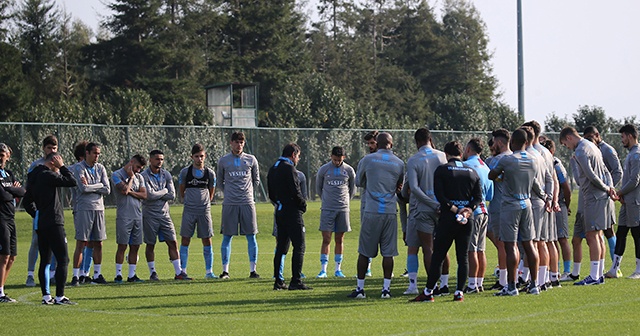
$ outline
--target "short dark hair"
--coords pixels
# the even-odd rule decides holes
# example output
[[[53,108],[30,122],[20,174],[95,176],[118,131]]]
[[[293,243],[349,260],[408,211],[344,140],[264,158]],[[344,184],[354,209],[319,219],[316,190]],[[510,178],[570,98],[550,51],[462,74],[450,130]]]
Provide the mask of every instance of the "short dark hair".
[[[295,143],[290,143],[286,145],[285,145],[282,152],[282,156],[285,157],[292,157],[294,154],[302,152],[301,151],[300,146]]]
[[[526,144],[527,140],[527,133],[524,129],[520,128],[514,131],[511,135],[510,143],[512,146],[512,151],[515,147],[519,150],[522,146]]]
[[[444,148],[444,152],[449,155],[452,156],[461,156],[462,154],[462,147],[460,143],[458,141],[454,140],[449,142],[445,144]]]
[[[561,141],[565,140],[568,135],[572,135],[578,137],[579,137],[579,135],[576,129],[570,126],[566,126],[568,127],[563,128],[560,133],[559,136],[559,140]]]
[[[332,148],[331,155],[337,156],[341,156],[339,157],[345,156],[345,153],[343,148],[344,147],[336,146]]]
[[[638,132],[636,127],[632,124],[626,124],[619,129],[619,133],[623,133],[632,136],[633,138],[637,138],[638,136]]]
[[[6,152],[10,154],[10,155],[12,154],[12,150],[11,147],[4,143],[0,143],[0,152]]]
[[[98,148],[99,146],[98,144],[93,142],[89,142],[85,147],[85,152],[89,153],[93,151],[93,149]]]
[[[522,126],[527,126],[531,127],[535,137],[537,137],[540,135],[541,131],[541,125],[536,121],[534,119],[523,124]]]
[[[521,129],[525,132],[526,136],[526,141],[528,142],[532,142],[535,136],[535,134],[532,127],[524,125],[519,128]]]
[[[146,166],[147,162],[146,158],[139,154],[135,154],[132,158],[132,160],[135,159],[140,164],[143,166]]]
[[[542,142],[542,145],[550,151],[555,151],[555,142],[552,140],[547,138],[546,140]]]
[[[493,138],[500,138],[504,139],[506,144],[508,144],[510,140],[510,133],[507,129],[501,128],[498,129],[493,131],[491,134]]]
[[[74,148],[74,156],[78,161],[82,159],[86,156],[86,147],[88,143],[86,140],[82,140],[77,143],[76,144]]]
[[[426,128],[420,128],[414,133],[414,138],[416,142],[424,142],[428,143],[431,139],[431,135],[430,131]]]
[[[149,152],[149,156],[152,157],[158,155],[164,155],[164,154],[161,150],[157,149],[155,149]]]
[[[194,144],[191,150],[191,154],[193,155],[197,153],[201,152],[205,150],[203,145],[198,143]]]
[[[583,131],[583,136],[586,136],[588,134],[592,134],[599,133],[597,128],[593,125],[589,125],[591,126],[587,126]]]
[[[58,146],[58,140],[56,136],[54,135],[49,135],[45,137],[42,142],[42,146],[43,148],[47,146],[48,145]]]
[[[467,144],[475,153],[480,154],[482,153],[484,146],[480,138],[473,138],[469,140]]]
[[[55,156],[60,156],[60,154],[56,152],[52,152],[48,154],[45,158],[45,162],[51,162]]]
[[[494,143],[494,142],[493,138],[492,138],[488,140],[487,145],[490,147],[492,147]]]
[[[240,131],[236,131],[231,134],[231,141],[240,140],[245,140],[245,136],[243,132]]]
[[[377,130],[372,130],[374,131],[371,131],[366,134],[365,133],[364,140],[367,141],[368,141],[372,139],[377,141],[377,137],[379,133],[378,132]]]

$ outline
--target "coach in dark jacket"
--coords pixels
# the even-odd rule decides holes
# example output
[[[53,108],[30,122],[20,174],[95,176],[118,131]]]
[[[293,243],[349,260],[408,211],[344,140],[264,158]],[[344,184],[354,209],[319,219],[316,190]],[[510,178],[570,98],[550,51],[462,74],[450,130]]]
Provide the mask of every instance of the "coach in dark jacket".
[[[282,256],[287,254],[290,241],[293,246],[292,267],[292,277],[288,290],[304,290],[312,289],[301,282],[301,273],[305,250],[305,228],[302,214],[306,211],[306,202],[301,192],[297,171],[295,167],[300,158],[300,147],[294,143],[290,143],[283,148],[282,155],[270,169],[268,173],[268,187],[269,197],[275,207],[275,217],[277,229],[277,243],[274,261],[274,275],[275,279],[274,290],[287,289],[284,281],[279,278],[279,271],[282,260]]]
[[[45,158],[46,162],[29,173],[27,191],[24,201],[25,207],[29,213],[35,213],[35,229],[38,234],[38,244],[40,256],[39,279],[43,296],[43,304],[75,304],[63,295],[67,276],[68,256],[66,237],[64,226],[64,214],[57,187],[73,187],[78,185],[71,172],[65,167],[61,156],[56,153],[51,153]],[[46,287],[45,272],[48,262],[51,258],[52,252],[58,262],[55,275],[56,283],[56,299],[52,299]]]

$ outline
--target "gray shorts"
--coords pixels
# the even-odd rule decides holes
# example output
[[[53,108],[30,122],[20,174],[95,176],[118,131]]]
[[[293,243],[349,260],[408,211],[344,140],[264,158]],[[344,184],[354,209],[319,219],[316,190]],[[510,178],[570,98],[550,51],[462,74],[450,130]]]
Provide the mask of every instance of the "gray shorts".
[[[594,231],[605,230],[611,227],[615,223],[614,207],[613,203],[608,197],[601,199],[591,199],[588,201],[585,200],[585,206],[583,211],[584,217],[583,217],[585,229],[587,231]]]
[[[533,240],[535,233],[535,229],[533,223],[532,209],[528,207],[524,209],[506,210],[502,209],[500,216],[501,220],[500,225],[500,241],[507,242],[528,241]]]
[[[319,229],[320,231],[329,232],[336,232],[340,233],[345,232],[351,232],[350,221],[350,215],[349,211],[323,210],[321,210],[321,213]]]
[[[639,216],[638,205],[634,204],[628,204],[626,203],[621,205],[619,213],[619,221],[618,225],[631,228],[633,227],[637,227],[640,225]]]
[[[557,239],[565,238],[569,238],[569,232],[568,213],[567,208],[565,204],[560,204],[561,211],[556,213],[555,214],[555,219],[557,235]]]
[[[534,205],[532,201],[532,208],[531,206],[534,229],[534,234],[533,241],[547,241],[548,237],[548,220],[547,213],[543,204],[542,208],[537,204]]]
[[[478,252],[485,251],[486,247],[486,238],[488,223],[488,214],[480,213],[482,214],[475,215],[471,223],[472,227],[471,237],[469,245],[469,252]]]
[[[573,235],[575,237],[584,238],[582,239],[586,238],[586,233],[584,225],[584,220],[583,215],[581,212],[577,212],[575,218],[574,228]]]
[[[124,219],[120,218],[116,218],[116,243],[118,244],[141,245],[143,240],[142,227],[142,219],[140,218],[133,219],[127,218]]]
[[[558,232],[556,222],[556,213],[554,212],[545,212],[545,215],[547,219],[547,241],[550,242],[554,242],[558,241]]]
[[[366,257],[373,258],[377,256],[378,252],[378,245],[380,248],[380,254],[384,257],[393,257],[398,255],[397,244],[397,218],[396,214],[388,214],[366,213],[362,214],[363,220],[359,237],[359,244],[358,253]]]
[[[230,236],[252,234],[258,234],[258,229],[255,206],[254,204],[236,205],[226,205],[222,204],[222,217],[220,234]]]
[[[488,219],[487,232],[493,233],[494,237],[499,237],[500,233],[500,212],[494,213],[489,212]]]
[[[103,241],[107,239],[105,222],[104,217],[104,210],[80,210],[74,212],[75,239],[78,241]]]
[[[418,247],[422,246],[422,244],[418,234],[418,231],[429,234],[434,234],[436,223],[437,225],[438,219],[436,213],[423,211],[414,211],[409,214],[407,226],[406,237],[406,245],[410,247]]]
[[[180,235],[183,237],[187,237],[192,238],[197,227],[197,238],[209,238],[213,236],[213,231],[211,214],[209,210],[205,211],[207,212],[195,214],[193,213],[183,212],[180,231]]]
[[[176,234],[175,230],[174,225],[170,216],[164,216],[162,215],[154,216],[148,215],[150,216],[143,216],[143,226],[144,240],[145,244],[152,245],[156,243],[156,240],[161,242],[168,241],[176,241]]]

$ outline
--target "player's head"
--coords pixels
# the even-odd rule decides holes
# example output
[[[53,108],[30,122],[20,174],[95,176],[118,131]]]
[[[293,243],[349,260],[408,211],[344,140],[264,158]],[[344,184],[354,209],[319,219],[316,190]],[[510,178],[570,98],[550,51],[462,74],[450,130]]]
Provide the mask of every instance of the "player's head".
[[[74,156],[75,158],[78,162],[84,160],[86,153],[86,147],[88,143],[88,142],[84,140],[77,142],[74,148]]]
[[[520,129],[524,130],[527,137],[526,138],[527,141],[526,144],[528,146],[532,145],[535,137],[535,134],[533,130],[530,126],[521,126]]]
[[[42,145],[43,151],[45,158],[49,153],[53,152],[57,152],[58,146],[58,140],[56,136],[54,135],[47,135],[43,140]]]
[[[290,143],[284,146],[282,153],[282,157],[285,157],[291,159],[296,166],[298,164],[301,154],[301,148],[295,143]]]
[[[510,136],[510,132],[503,128],[495,130],[490,134],[492,134],[492,138],[494,142],[493,149],[498,154],[503,152],[509,149]]]
[[[332,148],[331,155],[331,160],[334,166],[339,167],[343,164],[345,156],[345,153],[343,147],[337,146]]]
[[[9,160],[12,153],[12,149],[7,145],[4,143],[0,143],[0,169],[5,169],[6,165],[6,164]]]
[[[520,128],[514,131],[511,135],[510,143],[510,147],[512,151],[521,151],[525,149],[526,148],[527,140],[527,133],[524,129]]]
[[[415,141],[418,148],[431,143],[431,135],[430,131],[426,128],[420,128],[415,132],[414,137]]]
[[[473,138],[468,141],[468,142],[465,147],[463,155],[463,159],[467,159],[472,156],[481,154],[484,148],[484,146],[480,138]]]
[[[60,169],[54,165],[54,158],[56,157],[60,157],[60,155],[56,152],[51,152],[45,156],[45,161],[44,165],[48,167],[51,170],[56,172]]]
[[[541,143],[544,147],[548,149],[552,155],[555,155],[556,148],[555,143],[554,141],[550,139],[547,139],[541,142]]]
[[[363,138],[368,147],[370,153],[373,153],[377,151],[377,141],[378,131],[374,130],[367,133]]]
[[[596,127],[592,125],[590,125],[585,128],[583,132],[583,137],[588,140],[593,142],[596,144],[600,144],[602,141],[601,135]]]
[[[242,153],[245,145],[245,137],[244,133],[239,131],[236,131],[232,133],[230,142],[231,150],[233,154],[238,155]]]
[[[204,146],[202,144],[196,143],[198,144],[193,145],[191,151],[191,158],[193,162],[193,165],[199,168],[201,168],[204,166],[204,162],[206,158],[206,154]]]
[[[629,148],[638,143],[638,132],[636,128],[633,124],[626,124],[619,129],[619,133],[621,134],[621,139],[622,143],[625,148]]]
[[[139,173],[146,164],[146,160],[143,156],[139,154],[135,154],[131,159],[129,163],[131,165],[133,173]]]
[[[559,140],[561,144],[571,150],[575,150],[577,145],[582,138],[578,133],[575,128],[569,126],[562,129],[559,136]]]
[[[162,167],[164,160],[164,154],[161,150],[157,149],[155,149],[149,152],[149,165],[152,170],[156,171]]]
[[[541,125],[536,121],[534,119],[523,124],[522,126],[527,126],[531,127],[531,128],[534,133],[534,137],[537,138],[540,136],[541,130]]]
[[[380,133],[379,133],[376,140],[377,140],[377,148],[380,149],[391,149],[393,146],[393,139],[390,133],[386,132],[382,132]]]
[[[98,162],[99,157],[101,154],[101,150],[98,144],[93,142],[89,142],[85,147],[85,161],[91,166],[97,162]]]
[[[449,142],[445,144],[444,149],[444,153],[446,154],[447,158],[448,159],[453,157],[460,158],[461,158],[462,154],[462,148],[461,144],[457,141],[454,140]]]

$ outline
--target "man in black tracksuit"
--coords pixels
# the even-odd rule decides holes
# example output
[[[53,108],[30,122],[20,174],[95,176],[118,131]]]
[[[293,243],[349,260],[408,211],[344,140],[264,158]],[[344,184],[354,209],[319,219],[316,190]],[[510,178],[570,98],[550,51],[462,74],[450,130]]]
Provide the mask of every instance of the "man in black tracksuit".
[[[461,144],[455,141],[446,144],[444,148],[448,163],[440,166],[434,172],[434,195],[440,204],[440,216],[435,231],[433,253],[425,291],[410,301],[421,302],[433,302],[433,291],[440,276],[443,262],[449,249],[455,240],[456,246],[456,255],[458,264],[456,292],[454,294],[454,301],[463,301],[463,290],[468,277],[468,248],[472,229],[471,224],[473,212],[482,200],[481,182],[476,172],[471,168],[464,166],[461,160],[462,150]]]
[[[276,208],[275,215],[277,230],[277,244],[274,259],[274,290],[287,289],[287,287],[279,277],[280,265],[282,261],[282,256],[287,254],[290,241],[293,246],[292,267],[292,277],[288,290],[304,290],[312,289],[301,282],[301,273],[305,250],[305,229],[302,215],[306,210],[306,202],[301,192],[297,171],[295,167],[300,157],[300,147],[293,142],[285,146],[281,156],[268,172],[268,189],[269,197]]]
[[[64,226],[64,214],[57,187],[73,187],[78,185],[71,172],[65,167],[61,156],[56,153],[50,153],[45,159],[45,164],[38,167],[29,173],[28,179],[27,190],[23,203],[27,212],[35,218],[35,229],[38,235],[38,245],[40,256],[39,279],[43,296],[42,304],[75,304],[64,296],[64,292],[67,274],[68,256],[66,237]],[[45,272],[48,262],[51,258],[52,252],[58,262],[56,270],[56,298],[52,298],[46,287]]]

